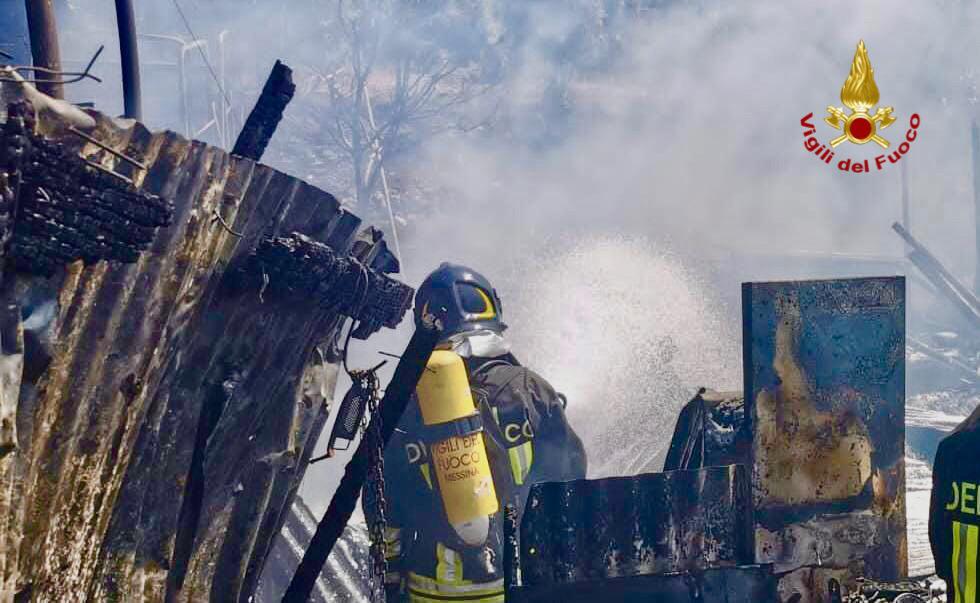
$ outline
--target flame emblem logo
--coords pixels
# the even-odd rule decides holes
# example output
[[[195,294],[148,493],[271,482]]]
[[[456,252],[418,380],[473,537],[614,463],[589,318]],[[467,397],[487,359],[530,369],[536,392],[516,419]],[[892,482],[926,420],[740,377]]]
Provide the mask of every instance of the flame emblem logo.
[[[869,112],[879,102],[879,91],[874,80],[874,72],[869,59],[865,44],[862,39],[857,47],[849,74],[841,90],[840,97],[842,103],[852,111],[849,116],[841,107],[827,106],[828,115],[823,120],[833,128],[844,131],[841,135],[830,141],[830,145],[835,148],[847,140],[855,144],[865,144],[871,140],[883,148],[888,148],[889,142],[880,136],[876,131],[887,128],[897,119],[892,115],[893,107],[879,107],[873,115]]]

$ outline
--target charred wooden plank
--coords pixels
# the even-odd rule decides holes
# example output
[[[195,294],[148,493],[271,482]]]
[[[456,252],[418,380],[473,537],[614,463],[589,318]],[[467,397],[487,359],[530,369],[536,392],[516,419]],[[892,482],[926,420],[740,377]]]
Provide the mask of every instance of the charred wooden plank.
[[[295,93],[295,85],[292,80],[292,71],[288,66],[277,60],[266,82],[260,95],[235,143],[232,154],[257,161],[261,158],[281,119],[283,112]]]
[[[283,603],[301,603],[307,601],[330,553],[349,521],[367,476],[371,445],[379,445],[368,438],[362,438],[340,482],[282,599]],[[380,428],[381,450],[385,448],[402,416],[428,360],[440,337],[439,329],[423,327],[416,329],[400,360],[379,404],[379,412],[372,416],[368,430]]]
[[[181,226],[163,230],[135,271],[129,266],[98,264],[91,269],[73,268],[78,280],[65,282],[64,289],[73,289],[64,320],[59,321],[58,341],[73,341],[73,345],[55,356],[55,363],[65,362],[61,370],[49,370],[38,385],[45,411],[51,415],[51,427],[45,440],[37,439],[41,461],[33,496],[49,502],[44,521],[38,521],[35,529],[46,535],[47,542],[74,542],[55,551],[48,551],[41,541],[32,552],[42,558],[48,556],[70,566],[78,554],[94,566],[100,557],[103,534],[111,522],[111,515],[104,515],[99,523],[92,523],[78,507],[80,500],[115,500],[130,473],[120,459],[129,459],[132,440],[145,425],[129,421],[131,412],[142,418],[144,409],[138,396],[121,409],[125,397],[116,397],[128,375],[142,384],[149,380],[147,347],[154,350],[164,336],[165,322],[178,293],[169,286],[165,277],[181,256],[174,252],[185,233],[183,223],[191,214],[182,204],[174,214]],[[149,184],[170,188],[180,198],[189,191],[205,146],[169,136],[161,143],[159,161],[174,168],[164,179]],[[86,592],[89,569],[43,575],[46,592]],[[142,543],[152,529],[146,529],[146,516],[141,513],[134,525],[124,527],[134,543]],[[150,476],[138,476],[140,498],[154,481]],[[44,475],[63,475],[56,484],[47,484]],[[158,506],[151,520],[157,521],[167,513]],[[115,577],[124,585],[128,576],[124,573]],[[160,257],[161,250],[172,250],[164,259]],[[151,391],[144,385],[141,394]],[[150,584],[155,576],[148,571]]]
[[[319,435],[322,428],[319,420],[321,416],[330,413],[322,394],[307,391],[308,379],[326,380],[332,385],[336,384],[337,371],[328,371],[324,364],[322,356],[315,352],[304,369],[301,384],[301,398],[291,425],[282,427],[287,435],[289,457],[271,477],[267,496],[269,508],[280,509],[278,513],[268,513],[257,521],[256,527],[255,546],[241,586],[243,592],[253,592],[257,586],[265,560],[277,537],[290,507],[289,503],[296,494],[300,483],[296,476],[301,467],[305,467],[315,445],[309,438],[313,434]],[[323,224],[323,216],[330,216],[338,210],[339,204],[333,196],[303,182],[289,202],[294,211],[284,213],[284,217],[274,227],[273,232],[289,232],[297,228],[300,232],[311,233]],[[317,327],[331,332],[334,321],[330,320],[327,326]]]
[[[752,431],[753,500],[755,508],[757,562],[774,563],[783,600],[799,593],[802,603],[827,600],[826,584],[834,577],[851,589],[859,575],[894,581],[907,573],[905,510],[905,280],[901,277],[743,284],[743,353],[746,407]]]
[[[897,234],[902,237],[910,249],[907,257],[922,273],[941,295],[949,301],[958,309],[974,328],[980,330],[980,300],[952,275],[930,251],[900,224],[894,223],[892,227]]]

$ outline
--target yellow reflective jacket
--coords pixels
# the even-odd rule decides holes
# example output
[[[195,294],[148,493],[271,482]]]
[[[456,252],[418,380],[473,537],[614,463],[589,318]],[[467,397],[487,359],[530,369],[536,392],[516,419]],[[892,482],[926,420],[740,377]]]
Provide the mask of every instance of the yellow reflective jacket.
[[[947,584],[950,603],[978,603],[978,543],[980,539],[980,463],[976,462],[980,454],[980,407],[971,416],[940,442],[934,463],[929,522],[929,535],[937,573]]]

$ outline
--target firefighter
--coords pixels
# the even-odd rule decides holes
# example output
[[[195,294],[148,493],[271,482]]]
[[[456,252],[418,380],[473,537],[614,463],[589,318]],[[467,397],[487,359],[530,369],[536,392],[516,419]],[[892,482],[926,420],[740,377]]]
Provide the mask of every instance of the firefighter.
[[[433,603],[449,601],[504,603],[502,568],[503,534],[502,526],[503,508],[514,504],[520,514],[532,482],[582,479],[586,474],[586,457],[583,444],[566,420],[564,397],[539,375],[521,365],[510,352],[497,293],[486,278],[468,267],[444,263],[427,277],[415,296],[415,323],[435,320],[444,335],[437,349],[455,351],[462,359],[473,400],[479,415],[496,499],[493,511],[483,521],[467,522],[465,526],[451,523],[442,498],[431,453],[439,451],[427,433],[418,401],[422,388],[404,414],[385,452],[387,573],[386,590],[387,602]],[[364,509],[370,520],[372,510]]]
[[[978,595],[978,541],[980,537],[980,467],[975,460],[980,452],[980,406],[974,412],[940,443],[935,457],[929,519],[929,537],[938,576],[946,581],[949,603],[980,603]]]

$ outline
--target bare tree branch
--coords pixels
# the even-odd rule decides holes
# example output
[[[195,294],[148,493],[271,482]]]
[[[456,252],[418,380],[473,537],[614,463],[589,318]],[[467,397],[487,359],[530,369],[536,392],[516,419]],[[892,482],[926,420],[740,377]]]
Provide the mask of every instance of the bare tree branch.
[[[497,113],[496,107],[481,110],[479,117],[468,116],[470,104],[490,90],[490,86],[481,84],[481,70],[468,59],[456,59],[450,49],[438,47],[435,43],[405,36],[404,32],[426,24],[433,14],[430,9],[395,0],[332,0],[333,15],[325,20],[323,64],[306,68],[300,91],[311,98],[320,99],[302,122],[301,137],[312,153],[342,159],[350,168],[351,193],[357,204],[369,203],[380,185],[381,170],[422,142],[447,131],[470,131],[491,123]],[[374,121],[368,119],[368,97],[373,110]]]

